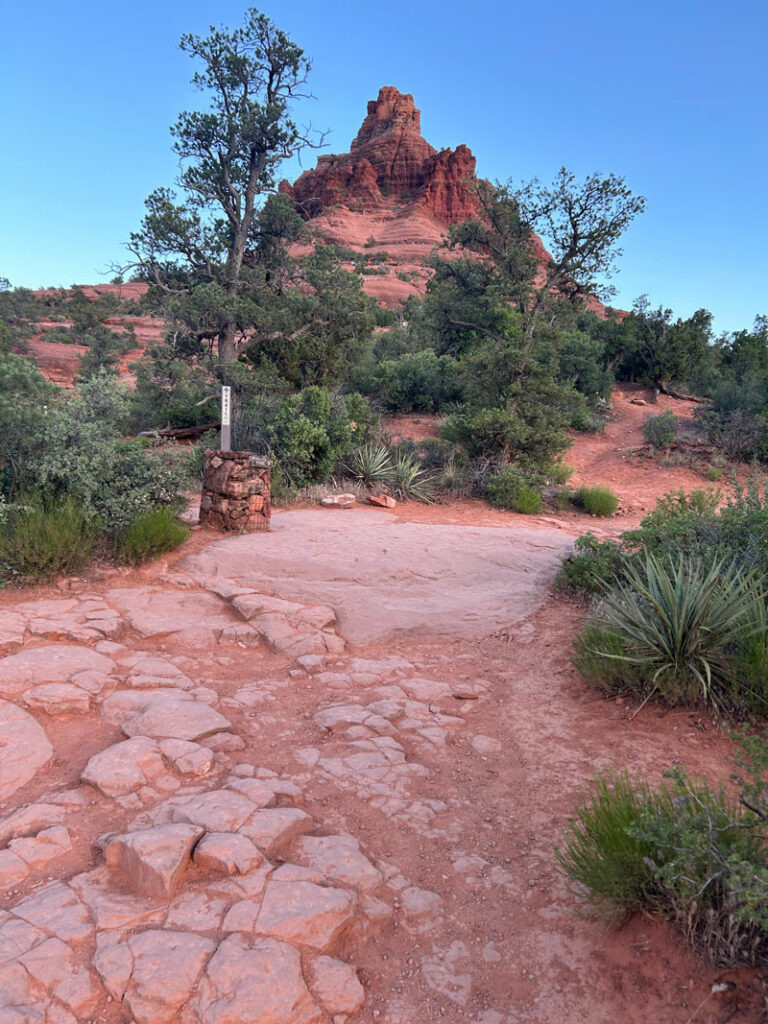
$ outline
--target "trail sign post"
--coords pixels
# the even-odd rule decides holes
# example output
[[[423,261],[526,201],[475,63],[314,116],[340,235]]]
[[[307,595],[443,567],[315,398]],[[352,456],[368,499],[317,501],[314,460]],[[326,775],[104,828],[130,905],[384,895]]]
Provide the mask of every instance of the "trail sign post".
[[[231,388],[228,386],[222,386],[221,395],[221,451],[231,451]]]

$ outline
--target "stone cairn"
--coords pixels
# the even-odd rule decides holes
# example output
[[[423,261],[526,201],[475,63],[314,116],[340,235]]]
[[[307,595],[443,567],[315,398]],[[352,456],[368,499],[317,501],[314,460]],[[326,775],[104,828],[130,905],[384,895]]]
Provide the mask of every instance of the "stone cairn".
[[[242,532],[269,531],[271,510],[270,495],[270,476],[271,460],[246,451],[221,451],[205,450],[203,486],[199,522],[218,530]]]

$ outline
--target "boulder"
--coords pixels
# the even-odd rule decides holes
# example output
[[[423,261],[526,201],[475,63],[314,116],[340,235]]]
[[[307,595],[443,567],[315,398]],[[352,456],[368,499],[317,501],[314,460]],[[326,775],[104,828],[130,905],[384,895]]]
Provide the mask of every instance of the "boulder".
[[[133,887],[137,892],[158,898],[169,898],[175,893],[190,862],[191,850],[204,831],[199,826],[178,823],[158,826],[151,829],[124,834],[113,838],[106,847],[106,860],[109,867],[122,871],[130,880]]]
[[[13,704],[0,699],[0,802],[5,800],[34,777],[36,773],[52,756],[53,750],[42,727],[25,711]]]
[[[258,1021],[262,1024],[321,1024],[326,1016],[313,1000],[304,980],[298,951],[286,944],[269,938],[257,938],[236,934],[228,937],[222,942],[209,962],[193,999],[194,1019],[203,1024],[221,1024],[225,1021],[234,1022]]]
[[[267,884],[255,926],[256,932],[287,941],[309,946],[320,951],[326,951],[340,938],[353,919],[356,906],[356,898],[351,892],[341,889],[324,887],[308,881],[283,882],[272,880]]]
[[[321,503],[324,507],[331,508],[350,508],[356,504],[356,499],[353,494],[343,493],[344,494],[330,495],[326,496],[321,499]]]

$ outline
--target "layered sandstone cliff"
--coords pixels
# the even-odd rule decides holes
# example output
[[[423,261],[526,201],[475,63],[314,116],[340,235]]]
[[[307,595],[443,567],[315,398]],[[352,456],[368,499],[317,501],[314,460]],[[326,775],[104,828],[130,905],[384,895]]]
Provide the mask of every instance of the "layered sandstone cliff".
[[[443,223],[448,224],[465,219],[477,212],[473,187],[475,179],[475,158],[466,145],[437,152],[421,135],[420,114],[410,94],[402,94],[395,87],[387,86],[381,89],[377,99],[368,103],[367,115],[347,154],[320,156],[316,167],[303,173],[293,185],[283,181],[281,191],[290,196],[304,217],[311,220],[330,209],[341,206],[354,211],[371,211],[388,207],[392,201],[417,205]]]

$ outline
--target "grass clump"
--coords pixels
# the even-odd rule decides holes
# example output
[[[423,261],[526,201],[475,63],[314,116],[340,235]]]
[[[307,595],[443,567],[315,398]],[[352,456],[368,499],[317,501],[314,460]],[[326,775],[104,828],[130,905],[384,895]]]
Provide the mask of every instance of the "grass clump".
[[[713,482],[717,482],[721,480],[724,472],[722,468],[713,466],[710,466],[707,472],[707,477],[709,481]]]
[[[736,762],[747,771],[748,779],[733,775],[741,789],[741,799],[728,793],[721,784],[717,789],[677,768],[667,773],[665,782],[654,791],[644,782],[632,783],[627,772],[598,776],[592,794],[579,807],[567,831],[563,847],[555,851],[561,870],[588,911],[615,923],[640,910],[662,915],[680,929],[692,947],[722,966],[765,963],[768,956],[768,853],[764,831],[767,808],[764,775],[768,757],[768,742],[765,737],[744,738]]]
[[[171,509],[165,507],[152,510],[139,517],[128,527],[117,535],[114,543],[119,560],[132,564],[141,564],[177,547],[187,539],[190,530],[177,517]]]
[[[43,499],[38,495],[21,497],[7,513],[0,527],[0,577],[7,581],[15,579],[34,581],[62,573],[73,574],[80,572],[92,557],[97,539],[97,532],[82,509],[82,504],[71,495],[56,501]]]
[[[612,516],[618,507],[619,499],[609,488],[599,485],[590,487],[585,485],[578,489],[575,496],[576,502],[590,515],[606,517]]]

